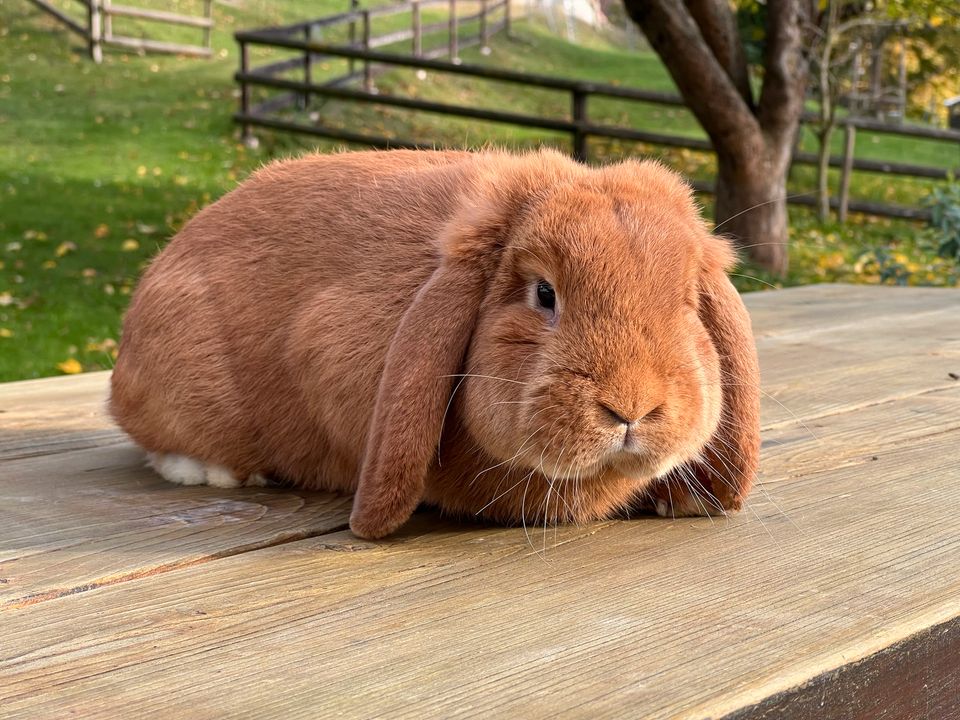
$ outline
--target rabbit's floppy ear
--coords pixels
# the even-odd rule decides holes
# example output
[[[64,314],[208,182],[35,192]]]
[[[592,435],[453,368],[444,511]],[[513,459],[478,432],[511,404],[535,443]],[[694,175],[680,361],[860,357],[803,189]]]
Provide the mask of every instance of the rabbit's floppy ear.
[[[369,539],[382,537],[397,529],[410,517],[423,496],[427,474],[435,455],[445,410],[471,338],[488,281],[498,262],[499,242],[504,235],[503,210],[486,203],[459,213],[443,232],[441,262],[406,311],[388,349],[350,521],[351,530],[358,536]]]
[[[749,315],[739,295],[726,275],[724,262],[705,269],[700,278],[700,317],[710,336],[719,356],[723,404],[719,427],[704,450],[704,461],[688,465],[697,480],[718,502],[723,509],[738,510],[751,487],[759,464],[760,438],[759,365]]]

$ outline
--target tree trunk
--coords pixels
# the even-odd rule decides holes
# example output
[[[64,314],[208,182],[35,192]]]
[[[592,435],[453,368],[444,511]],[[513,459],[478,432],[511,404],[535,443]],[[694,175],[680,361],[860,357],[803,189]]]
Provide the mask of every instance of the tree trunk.
[[[753,262],[780,276],[786,273],[788,266],[788,241],[787,210],[785,189],[791,147],[784,148],[764,147],[732,156],[725,153],[719,154],[715,206],[716,232],[733,237],[738,245]]]
[[[667,68],[686,103],[708,135],[718,156],[716,215],[718,231],[731,235],[754,262],[781,276],[787,269],[786,176],[803,104],[808,72],[804,34],[816,17],[816,0],[767,0],[763,79],[758,99],[755,103],[742,44],[731,3],[724,0],[623,0],[629,15],[641,28]]]
[[[832,135],[836,124],[835,119],[832,117],[826,120],[821,120],[823,124],[817,133],[818,137],[817,196],[818,220],[822,223],[830,219],[829,166]]]
[[[819,110],[817,182],[817,197],[818,219],[822,224],[829,219],[830,207],[829,184],[828,180],[831,136],[835,125],[835,92],[839,95],[835,83],[831,82],[831,68],[833,48],[837,38],[837,23],[840,4],[838,0],[830,0],[823,29],[823,36],[818,64]]]

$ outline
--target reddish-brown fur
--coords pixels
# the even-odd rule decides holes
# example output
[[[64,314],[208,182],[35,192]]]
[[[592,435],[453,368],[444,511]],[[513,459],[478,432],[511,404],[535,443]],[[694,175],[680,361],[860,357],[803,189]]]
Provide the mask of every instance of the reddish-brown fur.
[[[357,492],[350,526],[360,537],[381,537],[399,527],[422,500],[451,512],[513,523],[596,519],[638,505],[668,501],[676,515],[739,508],[756,471],[759,445],[758,372],[748,316],[724,273],[733,258],[728,243],[707,233],[686,184],[656,163],[630,161],[593,170],[552,152],[528,154],[393,151],[314,156],[271,164],[188,223],[147,270],[130,306],[113,380],[111,409],[119,424],[148,451],[183,455],[230,468],[240,478],[261,471],[305,487]],[[542,277],[556,287],[558,312],[554,323],[531,303],[531,286]],[[625,431],[599,403],[636,422],[634,450],[621,449]]]

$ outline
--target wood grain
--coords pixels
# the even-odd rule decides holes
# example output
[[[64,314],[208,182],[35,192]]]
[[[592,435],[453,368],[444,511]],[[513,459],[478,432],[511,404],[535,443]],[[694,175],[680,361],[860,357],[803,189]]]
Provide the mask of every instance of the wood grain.
[[[119,443],[124,441],[124,435],[109,419],[105,407],[108,391],[109,371],[86,374],[0,384],[0,461]]]
[[[780,487],[782,512],[762,507],[763,526],[750,512],[724,521],[635,521],[560,532],[558,546],[548,532],[546,552],[533,553],[521,531],[451,527],[425,517],[397,541],[361,544],[345,532],[258,551],[163,575],[4,613],[1,703],[12,712],[98,707],[143,714],[159,712],[211,717],[255,707],[261,714],[297,717],[344,716],[439,717],[531,714],[619,718],[627,707],[644,717],[716,716],[760,701],[825,671],[864,657],[960,612],[960,537],[948,511],[960,501],[960,488],[948,473],[960,434],[951,432],[923,449],[894,449],[871,466],[872,483],[865,483],[859,467],[816,473]],[[532,541],[539,550],[542,534],[534,531]]]
[[[360,542],[342,529],[350,503],[343,498],[269,490],[222,491],[167,486],[141,467],[142,456],[120,438],[105,445],[96,414],[75,425],[65,405],[85,406],[104,386],[105,378],[73,378],[48,391],[43,383],[0,387],[0,409],[18,409],[14,425],[34,424],[17,439],[0,442],[0,526],[0,706],[5,717],[117,716],[464,717],[518,716],[688,718],[862,717],[947,717],[956,712],[957,626],[960,610],[960,383],[950,378],[960,362],[958,292],[823,286],[749,296],[767,389],[762,478],[745,511],[725,519],[639,519],[583,527],[508,529],[449,523],[422,512],[398,537],[379,543]]]
[[[960,717],[960,620],[954,619],[920,632],[871,656],[820,675],[801,686],[729,715],[725,720],[786,720],[812,718],[819,720],[952,720]]]
[[[194,564],[347,526],[350,498],[324,493],[302,493],[262,489],[223,490],[204,487],[183,488],[165,482],[144,466],[143,453],[128,444],[0,462],[0,608],[17,607]]]

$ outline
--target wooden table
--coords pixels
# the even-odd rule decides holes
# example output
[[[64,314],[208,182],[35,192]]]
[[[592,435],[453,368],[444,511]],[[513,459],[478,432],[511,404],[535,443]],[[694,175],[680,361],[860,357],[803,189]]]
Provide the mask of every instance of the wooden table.
[[[108,377],[104,373],[0,385],[0,717],[31,717],[346,717],[920,718],[960,718],[960,292],[952,290],[822,286],[749,295],[765,379],[763,480],[745,511],[728,519],[641,519],[530,531],[453,524],[423,512],[397,537],[377,543],[358,541],[347,529],[349,498],[267,489],[224,490],[170,486],[143,467],[143,456],[111,426],[101,407]]]

